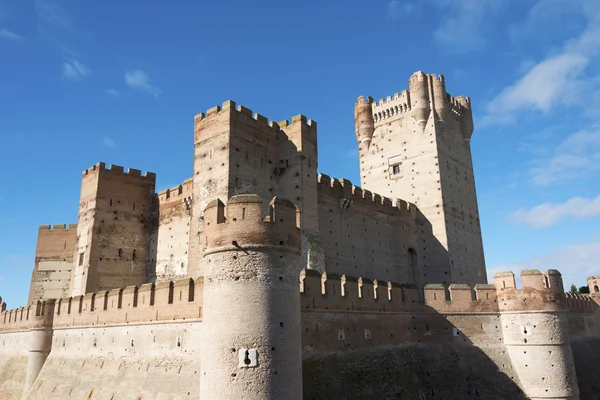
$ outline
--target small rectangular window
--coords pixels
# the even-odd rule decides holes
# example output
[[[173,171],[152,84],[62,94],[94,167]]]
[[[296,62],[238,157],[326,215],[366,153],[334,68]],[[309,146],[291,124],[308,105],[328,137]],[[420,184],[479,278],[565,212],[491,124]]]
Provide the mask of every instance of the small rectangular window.
[[[400,174],[400,166],[398,163],[397,165],[393,165],[392,168],[392,174],[396,175],[399,174]]]
[[[79,257],[78,264],[79,266],[83,265],[84,259],[84,253],[82,252],[83,253],[79,253]]]

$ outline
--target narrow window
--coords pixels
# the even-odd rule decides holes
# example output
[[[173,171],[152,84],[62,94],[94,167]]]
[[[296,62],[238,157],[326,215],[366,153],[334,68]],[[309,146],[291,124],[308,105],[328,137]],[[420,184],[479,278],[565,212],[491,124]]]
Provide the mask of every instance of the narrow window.
[[[393,165],[392,168],[392,173],[395,175],[400,174],[400,166],[398,163],[397,165]]]
[[[132,253],[132,260],[134,260],[135,262],[136,258],[136,250],[134,249]]]
[[[133,210],[135,210],[136,204],[134,201],[133,206]]]
[[[246,208],[242,208],[242,219],[245,219],[246,213]]]
[[[112,208],[113,202],[113,201],[114,200],[110,199],[109,206],[111,206]]]
[[[84,257],[84,252],[83,252],[79,254],[79,259],[78,264],[79,266],[83,265]]]
[[[120,247],[118,250],[118,257],[121,258],[122,256],[122,250]]]

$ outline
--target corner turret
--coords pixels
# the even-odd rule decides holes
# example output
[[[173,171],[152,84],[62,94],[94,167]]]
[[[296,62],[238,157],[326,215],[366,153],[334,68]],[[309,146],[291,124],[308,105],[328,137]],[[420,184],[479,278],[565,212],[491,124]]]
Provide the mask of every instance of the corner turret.
[[[461,123],[461,130],[464,140],[468,142],[471,138],[474,130],[474,126],[471,106],[471,102],[469,97],[458,96],[454,99],[461,107],[461,116],[462,114]]]
[[[445,122],[449,111],[448,100],[448,95],[446,91],[445,82],[444,76],[440,74],[436,78],[435,74],[430,75],[432,83],[433,95],[434,113],[435,111],[436,120]]]
[[[421,71],[417,71],[409,79],[410,104],[413,111],[413,118],[423,133],[431,112],[431,108],[429,98],[429,89],[427,83],[427,75]]]
[[[360,96],[356,102],[354,110],[354,117],[356,138],[360,145],[363,142],[368,150],[374,133],[374,121],[372,108],[373,102],[373,98],[369,96],[369,97]]]

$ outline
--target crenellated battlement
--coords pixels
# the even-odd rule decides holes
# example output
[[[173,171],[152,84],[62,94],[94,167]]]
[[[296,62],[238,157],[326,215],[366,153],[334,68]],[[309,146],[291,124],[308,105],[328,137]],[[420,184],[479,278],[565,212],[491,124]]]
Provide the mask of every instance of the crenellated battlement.
[[[517,289],[514,283],[514,274],[510,272],[495,274],[495,284],[478,284],[472,287],[467,284],[452,284],[448,286],[440,284],[427,284],[421,290],[414,286],[345,275],[341,276],[304,269],[300,275],[300,291],[302,295],[302,310],[359,311],[398,312],[434,310],[439,313],[497,313],[503,311],[521,311],[522,307],[511,308],[512,300],[528,303],[526,309],[539,311],[550,310],[560,307],[563,311],[581,313],[594,313],[599,306],[589,297],[566,295],[559,290],[562,284],[558,271],[550,270],[545,274],[534,274],[530,271],[523,271],[522,277],[552,276],[554,280],[545,288],[540,288],[537,279],[525,279],[521,289]],[[418,301],[420,290],[423,294],[423,301]]]
[[[203,279],[199,278],[195,281],[189,278],[179,280],[121,288],[78,296],[50,300],[32,305],[2,312],[0,316],[0,332],[28,330],[46,326],[55,329],[59,328],[125,324],[134,323],[198,319],[202,318],[203,286]]]
[[[62,231],[70,229],[77,229],[77,224],[56,224],[52,225],[39,225],[39,230],[42,231]]]
[[[2,310],[0,314],[0,332],[15,331],[24,331],[52,326],[53,322],[53,314],[55,303],[54,299],[43,301],[38,301],[34,304],[24,307],[7,310],[6,305],[0,298],[0,302]]]
[[[292,202],[277,197],[273,198],[269,204],[269,216],[263,216],[262,211],[263,207],[261,198],[257,195],[251,194],[232,196],[226,205],[217,199],[209,202],[204,211],[205,233],[206,246],[213,249],[206,253],[230,249],[238,249],[244,246],[266,246],[288,251],[298,252],[301,247],[298,224],[298,210]]]
[[[157,193],[157,197],[160,203],[175,201],[186,199],[193,195],[193,178],[186,179],[182,184],[177,186],[161,191]]]
[[[317,189],[319,193],[323,193],[340,199],[346,201],[348,207],[355,203],[390,214],[399,214],[413,219],[417,219],[417,207],[413,204],[396,198],[396,203],[391,199],[361,188],[352,184],[349,180],[332,178],[324,174],[318,174],[317,181]]]
[[[572,294],[568,292],[565,293],[566,299],[566,304],[569,312],[574,313],[583,313],[585,314],[590,313],[594,313],[600,306],[591,296],[585,295]]]
[[[233,101],[229,100],[224,102],[221,106],[216,106],[209,109],[204,113],[200,113],[195,116],[195,123],[196,123],[209,118],[214,115],[227,111],[232,112],[237,115],[241,115],[254,120],[259,124],[263,126],[267,126],[272,128],[276,131],[282,128],[284,128],[293,124],[300,123],[309,127],[312,129],[316,130],[317,123],[303,115],[297,115],[291,118],[291,122],[287,120],[276,122],[267,118],[260,114],[256,113],[242,105],[238,105]]]
[[[302,310],[355,311],[400,312],[429,312],[434,311],[444,313],[498,312],[496,289],[495,285],[476,285],[474,292],[469,285],[457,284],[450,285],[448,289],[442,284],[428,284],[422,289],[424,296],[424,301],[419,301],[419,289],[413,285],[390,282],[346,275],[339,276],[335,274],[319,273],[318,271],[304,269],[300,274],[300,289],[302,301]]]
[[[92,174],[99,173],[100,171],[111,174],[116,175],[120,175],[134,177],[138,177],[142,179],[154,182],[156,181],[156,174],[151,172],[143,172],[140,170],[131,168],[127,169],[121,166],[115,165],[111,165],[107,166],[105,162],[100,162],[82,172],[82,176],[85,177]]]
[[[410,94],[408,90],[403,90],[400,94],[396,93],[392,96],[387,96],[385,100],[381,98],[376,104],[375,101],[372,105],[373,118],[375,123],[393,118],[394,117],[408,112],[411,110],[410,99]]]

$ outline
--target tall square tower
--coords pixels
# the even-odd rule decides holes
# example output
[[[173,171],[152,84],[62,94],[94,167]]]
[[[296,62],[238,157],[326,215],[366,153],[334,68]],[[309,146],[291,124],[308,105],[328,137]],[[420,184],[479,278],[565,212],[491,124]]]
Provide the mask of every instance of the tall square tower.
[[[372,98],[359,97],[355,106],[355,127],[359,149],[361,184],[363,188],[393,199],[400,198],[416,204],[420,212],[420,228],[419,245],[412,255],[418,262],[420,277],[416,283],[483,283],[487,281],[470,145],[473,123],[469,97],[452,97],[446,93],[444,77],[418,71],[409,78],[409,90],[375,103]]]

